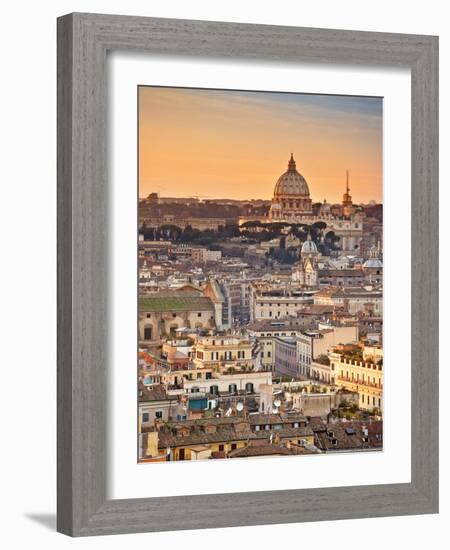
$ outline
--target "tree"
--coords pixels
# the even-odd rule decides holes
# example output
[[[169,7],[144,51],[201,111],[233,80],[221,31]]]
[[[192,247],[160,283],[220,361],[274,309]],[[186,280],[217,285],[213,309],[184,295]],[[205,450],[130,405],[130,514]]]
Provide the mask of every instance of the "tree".
[[[315,362],[325,365],[330,365],[330,361],[329,357],[325,354],[320,354],[315,360]]]
[[[312,226],[321,231],[325,229],[327,226],[327,224],[326,223],[322,221],[318,221],[313,224],[314,225]]]
[[[330,231],[325,234],[325,242],[328,247],[332,250],[336,250],[338,247],[336,246],[339,241],[340,241],[340,237],[336,235],[334,231]]]
[[[160,234],[171,240],[178,240],[178,239],[181,234],[183,230],[178,226],[170,224],[164,224],[159,227]]]
[[[241,227],[246,228],[262,227],[262,222],[259,220],[252,220],[244,223],[243,223]]]

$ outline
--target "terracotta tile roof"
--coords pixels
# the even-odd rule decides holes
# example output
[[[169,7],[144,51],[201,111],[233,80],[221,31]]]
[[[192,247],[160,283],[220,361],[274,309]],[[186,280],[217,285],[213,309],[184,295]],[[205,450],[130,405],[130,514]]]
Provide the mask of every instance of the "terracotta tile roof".
[[[251,432],[247,430],[242,432],[237,431],[231,426],[222,426],[220,429],[213,433],[208,433],[200,429],[195,429],[186,435],[178,435],[166,430],[161,430],[158,435],[158,444],[159,448],[175,447],[182,446],[180,447],[202,444],[208,444],[233,441],[247,441]]]
[[[264,430],[254,431],[250,429],[250,424],[245,425],[245,422],[239,422],[221,425],[217,426],[215,431],[210,432],[203,428],[208,424],[198,424],[199,420],[174,424],[167,423],[159,432],[159,442],[158,444],[160,448],[186,446],[236,441],[252,441],[265,440],[269,443],[270,437],[278,437],[281,439],[297,439],[315,435],[309,426],[294,428],[290,426],[285,426],[281,429],[275,430]],[[177,434],[177,428],[181,432]],[[187,427],[187,431],[182,429]]]
[[[371,422],[354,421],[344,423],[328,424],[326,431],[318,431],[314,430],[315,436],[315,445],[320,449],[324,451],[337,451],[354,450],[377,449],[382,449],[383,444],[382,439],[382,421]],[[364,440],[363,427],[366,427],[368,431],[367,441]]]
[[[273,444],[268,444],[266,445],[257,445],[259,446],[250,445],[246,447],[233,450],[228,453],[228,458],[238,458],[251,457],[281,455],[290,455],[299,454],[292,449],[288,449],[286,446]]]
[[[166,391],[164,386],[160,384],[156,384],[149,386],[139,383],[139,402],[159,401],[168,400],[175,400],[179,399],[175,396],[169,396]]]
[[[319,269],[319,276],[322,277],[328,276],[331,277],[354,277],[363,278],[365,275],[363,271],[359,269]]]

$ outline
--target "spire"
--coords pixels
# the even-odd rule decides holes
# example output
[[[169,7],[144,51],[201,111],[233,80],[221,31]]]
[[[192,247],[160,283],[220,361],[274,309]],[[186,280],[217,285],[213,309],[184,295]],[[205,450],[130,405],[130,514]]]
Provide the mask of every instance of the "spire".
[[[293,153],[291,153],[291,156],[288,165],[288,171],[296,171],[296,163],[293,156]]]
[[[342,203],[344,207],[350,207],[352,204],[352,198],[350,194],[349,193],[350,190],[349,185],[349,170],[346,170],[346,191],[344,195],[343,196],[343,203]],[[349,213],[345,214],[348,215],[348,214]]]

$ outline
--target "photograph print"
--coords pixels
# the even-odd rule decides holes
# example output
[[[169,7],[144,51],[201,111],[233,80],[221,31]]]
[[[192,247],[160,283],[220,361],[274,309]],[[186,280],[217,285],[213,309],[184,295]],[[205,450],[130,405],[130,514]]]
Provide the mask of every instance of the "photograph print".
[[[295,456],[382,451],[383,441],[383,99],[378,97],[138,86],[138,340],[137,344],[138,458],[139,463]]]

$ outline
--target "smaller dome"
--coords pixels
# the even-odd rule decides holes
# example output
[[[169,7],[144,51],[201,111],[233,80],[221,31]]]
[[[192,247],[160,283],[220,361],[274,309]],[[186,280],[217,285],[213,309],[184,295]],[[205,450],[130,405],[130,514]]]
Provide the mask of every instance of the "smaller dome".
[[[320,207],[320,212],[323,213],[329,213],[331,210],[331,205],[328,203],[327,202],[325,198],[324,201]]]
[[[369,255],[368,259],[364,262],[363,266],[364,268],[381,269],[383,266],[382,262],[379,258],[379,253],[378,249],[374,246],[372,246],[369,251]]]
[[[382,261],[377,258],[371,258],[367,260],[366,260],[363,265],[364,268],[381,269],[383,266]]]
[[[311,237],[309,233],[308,234],[307,238],[303,243],[301,251],[302,255],[307,254],[317,254],[318,252],[317,246],[316,246],[315,242],[311,240]]]

